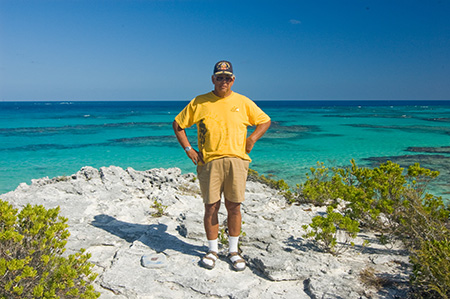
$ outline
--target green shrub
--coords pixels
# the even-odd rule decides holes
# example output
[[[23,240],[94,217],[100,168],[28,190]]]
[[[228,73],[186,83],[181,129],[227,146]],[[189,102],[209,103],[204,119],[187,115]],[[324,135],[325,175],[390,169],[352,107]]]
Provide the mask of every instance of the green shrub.
[[[422,168],[417,164],[410,166],[406,175],[403,174],[404,170],[399,165],[389,161],[373,169],[357,167],[355,160],[351,160],[351,167],[326,169],[322,163],[318,163],[318,168],[311,168],[311,174],[305,183],[301,185],[299,198],[304,202],[308,202],[318,205],[326,204],[336,206],[340,200],[346,202],[345,214],[354,220],[360,221],[362,225],[366,226],[383,234],[392,234],[400,221],[405,210],[405,204],[411,196],[417,197],[422,200],[428,195],[423,191],[429,181],[435,178],[439,173]]]
[[[46,210],[42,205],[32,206],[28,204],[19,212],[8,203],[0,199],[0,298],[98,298],[100,294],[94,291],[92,284],[97,275],[90,270],[94,266],[88,262],[91,254],[86,254],[83,249],[78,253],[63,257],[65,247],[69,233],[67,229],[66,218],[59,216],[59,208]]]
[[[389,161],[374,169],[360,168],[352,159],[350,167],[338,169],[334,168],[330,170],[319,163],[317,169],[313,167],[307,181],[301,186],[298,198],[305,202],[328,205],[326,215],[313,217],[311,224],[303,226],[306,231],[305,237],[314,239],[323,245],[324,250],[336,254],[337,230],[343,230],[348,236],[353,237],[358,231],[358,223],[381,233],[380,242],[385,243],[393,239],[401,240],[408,251],[413,268],[413,273],[410,278],[413,287],[414,297],[433,298],[450,298],[450,235],[449,206],[444,204],[442,198],[431,195],[426,192],[427,187],[432,180],[438,176],[439,172],[423,168],[417,163],[409,167],[405,175],[402,167]],[[333,210],[340,202],[346,205],[337,212]]]
[[[327,216],[314,216],[311,224],[302,226],[307,232],[303,237],[309,238],[313,238],[321,244],[324,250],[333,254],[337,254],[341,253],[347,249],[347,245],[354,245],[354,243],[350,241],[350,238],[355,238],[359,230],[358,222],[353,220],[349,217],[345,216],[338,212],[335,212],[333,206],[327,206]],[[344,240],[341,240],[340,246],[338,246],[338,233],[341,232],[344,234]]]
[[[417,193],[405,205],[406,212],[399,225],[399,232],[402,236],[403,242],[410,253],[410,260],[413,267],[413,273],[410,278],[412,284],[415,290],[416,297],[429,298],[450,298],[450,255],[450,236],[448,215],[450,210],[443,203],[442,199],[426,194],[425,199],[422,203],[417,200]]]
[[[413,273],[411,276],[411,283],[416,287],[416,294],[423,298],[450,298],[450,246],[449,231],[446,232],[447,237],[441,240],[422,240],[419,248],[412,251],[410,258],[413,265]]]

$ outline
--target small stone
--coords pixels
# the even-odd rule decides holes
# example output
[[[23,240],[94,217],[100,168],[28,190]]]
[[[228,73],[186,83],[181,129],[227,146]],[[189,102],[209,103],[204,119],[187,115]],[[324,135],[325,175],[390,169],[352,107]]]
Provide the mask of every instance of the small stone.
[[[143,255],[141,258],[141,265],[146,268],[165,268],[167,265],[167,258],[164,254],[160,253],[158,254]]]

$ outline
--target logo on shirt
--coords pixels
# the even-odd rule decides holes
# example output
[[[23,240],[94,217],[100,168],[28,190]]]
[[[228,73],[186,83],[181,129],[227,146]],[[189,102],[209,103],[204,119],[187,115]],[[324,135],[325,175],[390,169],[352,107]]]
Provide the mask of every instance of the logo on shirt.
[[[231,112],[239,112],[239,107],[235,106],[233,106],[231,110]]]

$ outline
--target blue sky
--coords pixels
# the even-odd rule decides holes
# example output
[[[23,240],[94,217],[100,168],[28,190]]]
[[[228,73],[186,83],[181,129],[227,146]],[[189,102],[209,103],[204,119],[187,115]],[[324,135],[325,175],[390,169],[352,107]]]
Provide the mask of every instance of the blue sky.
[[[0,0],[0,101],[47,100],[63,101],[86,100],[187,100],[212,89],[210,77],[215,62],[224,58],[232,61],[237,78],[233,89],[255,100],[274,99],[293,99],[306,100],[381,99],[388,100],[417,99],[450,100],[450,0],[416,0],[267,1],[163,0],[159,1],[41,0]]]

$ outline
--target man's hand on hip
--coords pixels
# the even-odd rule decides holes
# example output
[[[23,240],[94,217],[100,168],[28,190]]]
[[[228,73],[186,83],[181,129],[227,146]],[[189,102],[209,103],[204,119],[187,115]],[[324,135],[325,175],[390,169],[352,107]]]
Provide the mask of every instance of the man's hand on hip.
[[[253,133],[247,138],[246,143],[246,152],[247,154],[250,153],[253,148],[254,144],[263,136],[270,126],[271,125],[271,121],[268,121],[268,122],[257,125],[257,126]]]
[[[190,150],[186,152],[188,156],[193,162],[196,165],[200,164],[198,163],[204,164],[203,157],[201,153],[196,150],[191,148]]]
[[[251,139],[251,138],[247,138],[246,141],[246,153],[249,154],[253,148],[255,143],[256,142]]]

